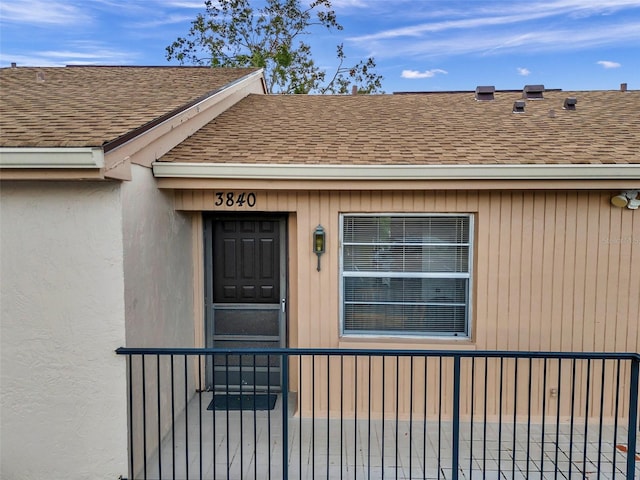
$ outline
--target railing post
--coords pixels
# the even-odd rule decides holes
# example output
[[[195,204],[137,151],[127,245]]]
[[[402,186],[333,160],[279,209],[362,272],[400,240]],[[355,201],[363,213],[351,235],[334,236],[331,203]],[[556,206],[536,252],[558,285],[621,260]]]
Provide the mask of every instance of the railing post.
[[[636,357],[631,360],[630,386],[629,399],[629,412],[628,429],[627,452],[627,479],[634,480],[635,476],[636,445],[638,425],[638,397],[640,360]]]
[[[134,479],[135,473],[134,466],[135,460],[134,453],[133,412],[133,378],[132,374],[133,366],[133,359],[131,354],[127,354],[128,381],[128,402],[129,400],[128,409],[129,445],[130,460],[129,471],[129,476]]]
[[[288,394],[289,366],[288,362],[289,358],[287,354],[283,353],[281,358],[282,368],[282,448],[282,480],[288,480]]]
[[[453,408],[452,431],[452,480],[458,480],[459,476],[459,455],[460,433],[460,356],[456,355],[453,358],[454,362],[453,395]]]

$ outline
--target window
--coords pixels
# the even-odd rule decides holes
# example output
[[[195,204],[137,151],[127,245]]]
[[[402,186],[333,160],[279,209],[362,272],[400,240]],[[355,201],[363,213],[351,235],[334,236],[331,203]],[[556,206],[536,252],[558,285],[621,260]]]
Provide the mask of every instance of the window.
[[[345,215],[341,215],[341,330],[343,335],[402,335],[425,336],[459,336],[466,337],[470,336],[469,315],[473,219],[473,215],[388,215],[384,214],[362,215]]]

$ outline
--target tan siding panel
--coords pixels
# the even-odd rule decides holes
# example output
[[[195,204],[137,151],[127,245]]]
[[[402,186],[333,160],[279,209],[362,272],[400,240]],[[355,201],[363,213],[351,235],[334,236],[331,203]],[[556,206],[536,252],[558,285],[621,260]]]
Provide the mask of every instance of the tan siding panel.
[[[520,244],[520,253],[518,271],[521,281],[519,292],[520,298],[519,311],[520,329],[519,327],[518,349],[525,349],[530,347],[530,340],[532,333],[532,288],[533,284],[532,279],[532,273],[533,265],[537,262],[532,253],[533,237],[534,235],[532,222],[533,206],[532,200],[533,196],[530,192],[526,192],[522,194],[520,230],[522,240]]]
[[[575,261],[573,272],[573,279],[574,287],[572,301],[574,316],[571,321],[573,336],[573,348],[581,350],[583,340],[581,327],[584,320],[587,309],[585,303],[585,297],[588,295],[586,290],[587,286],[587,271],[590,260],[588,256],[586,237],[587,239],[588,215],[580,214],[579,209],[583,210],[587,208],[576,193],[575,208],[571,210],[574,220],[567,229],[573,229],[573,237],[567,240],[566,248],[569,249],[573,248]]]
[[[487,349],[499,349],[498,339],[505,333],[500,331],[501,327],[499,314],[498,310],[500,303],[495,301],[499,294],[500,268],[500,227],[501,223],[500,212],[500,194],[496,192],[489,195],[489,203],[487,212],[480,212],[486,215],[488,223],[484,223],[479,226],[479,230],[486,228],[488,229],[488,244],[479,247],[477,252],[479,256],[487,255],[487,265],[486,276],[487,288],[486,292],[487,300],[487,308],[486,317],[478,317],[478,329],[484,329],[487,333],[487,340],[483,347]]]
[[[637,211],[613,208],[609,203],[610,192],[568,191],[474,191],[470,192],[420,191],[262,191],[257,191],[256,211],[290,212],[289,257],[289,345],[298,347],[403,348],[465,348],[485,350],[639,351],[640,276],[640,217]],[[354,212],[374,213],[387,212],[431,213],[460,212],[475,213],[474,264],[472,304],[473,338],[469,340],[379,338],[359,339],[339,337],[339,214]],[[498,359],[487,361],[487,415],[495,417],[498,413],[523,415],[529,408],[525,400],[531,380],[533,414],[542,414],[542,399],[546,400],[545,415],[556,415],[558,398],[564,416],[570,407],[571,387],[577,393],[586,391],[587,364],[577,364],[574,383],[572,361],[563,361],[558,379],[558,361],[548,362],[546,385],[543,378],[543,361],[532,361],[529,381],[529,361],[519,361],[516,383],[514,362],[504,361],[502,378]],[[372,385],[368,383],[369,366],[367,358],[337,360],[318,359],[314,377],[310,361],[303,361],[302,376],[303,386],[301,410],[309,413],[314,394],[316,413],[328,409],[339,415],[340,372],[343,376],[345,401],[342,409],[367,411],[370,387],[372,412],[385,413],[395,412],[395,359],[384,361],[389,376],[382,387],[382,361],[374,358],[371,369]],[[451,412],[451,361],[428,360],[428,385],[424,385],[424,360],[415,360],[413,377],[408,359],[399,360],[400,415],[421,414],[425,386],[428,403],[427,416],[436,414],[441,398],[444,411]],[[214,210],[214,190],[175,191],[175,207],[187,211]],[[476,360],[473,377],[469,361],[463,363],[462,385],[469,390],[473,378],[476,391],[484,393],[484,360]],[[596,415],[602,372],[600,361],[589,365],[590,400],[589,414]],[[327,234],[327,250],[321,259],[322,271],[316,272],[317,257],[311,252],[311,232],[321,223]],[[611,363],[605,369],[605,413],[609,418],[614,412],[616,369]],[[485,409],[483,394],[473,396],[475,414]],[[251,212],[247,207],[234,206],[223,210]],[[470,412],[471,404],[466,401],[460,407],[465,414]],[[622,382],[627,382],[628,367],[622,365]],[[576,406],[581,415],[586,413],[586,403]],[[330,392],[326,391],[327,374],[331,376]],[[551,390],[561,387],[559,397],[551,395]],[[438,382],[441,368],[443,383]]]
[[[552,305],[551,318],[563,318],[566,303],[564,291],[566,276],[564,275],[565,251],[564,247],[566,243],[565,234],[566,199],[564,193],[556,193],[553,198],[554,203],[553,212],[546,210],[545,215],[548,221],[545,231],[548,235],[548,242],[546,246],[552,260],[551,268],[552,284],[552,289],[549,293]],[[555,351],[566,351],[572,349],[571,325],[566,322],[551,322],[544,325],[549,327],[550,341],[550,347],[545,348]],[[563,336],[567,327],[569,331]]]
[[[489,255],[485,253],[489,250],[491,228],[479,228],[479,224],[489,222],[489,198],[486,194],[479,197],[477,208],[478,212],[475,219],[474,272],[474,306],[472,319],[473,323],[473,327],[472,332],[473,338],[478,345],[488,346],[488,329],[485,324],[481,329],[479,318],[489,318],[489,279],[488,275],[490,262]]]
[[[603,348],[604,331],[601,331],[598,339],[586,336],[586,331],[590,331],[583,327],[589,323],[594,324],[599,313],[598,308],[602,309],[603,303],[597,301],[601,293],[598,288],[598,270],[601,266],[604,260],[601,256],[602,252],[599,246],[600,224],[599,211],[599,202],[596,196],[591,196],[583,201],[583,208],[587,211],[586,220],[587,228],[585,238],[581,240],[586,244],[586,266],[583,291],[581,299],[584,305],[583,315],[580,321],[580,331],[575,333],[581,337],[580,349],[586,349]]]
[[[628,323],[627,335],[625,335],[626,344],[625,351],[638,351],[640,344],[640,229],[640,216],[635,212],[627,211],[622,215],[625,215],[625,225],[633,225],[633,229],[630,231],[626,228],[621,231],[622,235],[620,239],[625,253],[623,260],[628,259],[628,276],[622,280],[628,279],[628,303],[626,312],[620,310],[620,320],[627,319]],[[625,282],[621,281],[619,288],[620,295],[624,295],[625,289]]]

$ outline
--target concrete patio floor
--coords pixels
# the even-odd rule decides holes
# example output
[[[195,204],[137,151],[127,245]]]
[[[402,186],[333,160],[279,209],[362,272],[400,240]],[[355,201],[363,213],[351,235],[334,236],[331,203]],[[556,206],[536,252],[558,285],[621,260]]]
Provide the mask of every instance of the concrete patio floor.
[[[452,479],[452,426],[450,421],[409,421],[353,419],[301,419],[293,414],[294,400],[291,396],[288,418],[288,479]],[[589,422],[586,438],[584,423],[574,424],[572,436],[569,424],[561,424],[557,432],[555,422],[543,425],[520,423],[514,424],[504,418],[502,423],[483,423],[481,417],[474,422],[472,431],[469,421],[462,422],[460,428],[459,479],[625,479],[627,430],[619,424],[614,438],[614,425]],[[175,439],[170,433],[164,438],[160,452],[149,452],[145,475],[143,465],[135,465],[136,479],[283,479],[282,397],[278,397],[275,409],[268,411],[207,411],[213,392],[202,392],[191,400],[185,421],[184,412],[175,421]],[[635,476],[640,479],[640,462],[636,461]]]

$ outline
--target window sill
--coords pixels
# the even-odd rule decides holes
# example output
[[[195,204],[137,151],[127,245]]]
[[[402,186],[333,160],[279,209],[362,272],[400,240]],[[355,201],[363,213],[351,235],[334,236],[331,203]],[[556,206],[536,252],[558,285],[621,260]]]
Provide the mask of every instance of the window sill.
[[[414,348],[419,349],[449,349],[476,350],[476,345],[474,339],[467,337],[448,337],[444,338],[438,337],[391,336],[375,336],[377,335],[365,336],[346,335],[339,337],[338,344],[340,348],[370,348],[374,349],[387,348],[392,349],[397,348],[410,349]]]

